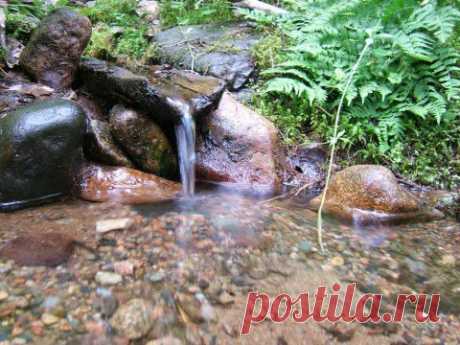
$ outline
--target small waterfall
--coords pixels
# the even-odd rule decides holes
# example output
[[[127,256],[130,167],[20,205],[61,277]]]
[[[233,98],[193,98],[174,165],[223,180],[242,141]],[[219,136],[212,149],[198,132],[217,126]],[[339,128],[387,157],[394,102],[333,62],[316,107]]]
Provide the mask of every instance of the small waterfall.
[[[195,146],[195,125],[194,120],[190,113],[184,111],[180,119],[180,121],[175,128],[178,151],[180,171],[184,196],[193,196],[195,189],[195,163],[196,159]]]

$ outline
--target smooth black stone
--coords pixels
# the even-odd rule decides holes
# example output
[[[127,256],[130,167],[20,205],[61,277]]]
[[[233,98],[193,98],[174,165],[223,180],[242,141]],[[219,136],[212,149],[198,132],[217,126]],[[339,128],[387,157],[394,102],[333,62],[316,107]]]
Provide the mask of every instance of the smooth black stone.
[[[5,114],[0,119],[0,211],[14,210],[51,201],[70,192],[72,185],[72,178],[82,156],[82,143],[86,125],[86,118],[84,112],[77,104],[66,100],[54,100],[37,102]]]

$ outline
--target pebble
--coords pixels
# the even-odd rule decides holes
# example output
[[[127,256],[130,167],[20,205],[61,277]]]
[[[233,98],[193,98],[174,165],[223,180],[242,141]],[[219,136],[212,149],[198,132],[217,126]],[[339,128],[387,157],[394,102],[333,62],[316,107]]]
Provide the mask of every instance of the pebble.
[[[49,326],[54,324],[58,322],[60,319],[54,315],[48,313],[44,313],[41,318],[41,322],[42,321],[44,325]]]
[[[105,233],[116,230],[122,230],[130,228],[133,225],[134,221],[130,218],[121,218],[119,219],[115,219],[98,221],[96,224],[96,232],[99,233]]]
[[[163,272],[156,272],[149,275],[148,276],[148,280],[153,283],[159,283],[163,281],[166,277],[166,274]]]
[[[96,282],[102,285],[115,285],[121,283],[123,279],[122,276],[116,273],[111,272],[107,272],[99,271],[101,272],[97,272],[95,279],[96,279]]]
[[[174,337],[170,336],[148,342],[146,345],[183,345],[183,342],[180,340]]]
[[[333,257],[330,261],[331,265],[337,267],[342,266],[344,265],[344,261],[343,257],[339,256],[337,256]]]
[[[7,274],[12,270],[13,266],[11,262],[6,262],[8,263],[1,263],[0,266],[0,274]]]
[[[218,300],[219,304],[226,306],[227,305],[233,304],[235,300],[235,298],[227,292],[225,291],[219,295]]]
[[[9,297],[9,294],[5,291],[0,291],[0,302],[1,302],[5,300]]]
[[[111,323],[112,327],[121,335],[126,337],[132,340],[141,338],[148,334],[153,325],[154,321],[151,315],[153,308],[150,302],[143,299],[133,299],[128,302],[120,306],[112,318]]]
[[[298,247],[299,251],[305,254],[311,253],[313,249],[311,242],[307,240],[302,240],[298,245]]]
[[[113,266],[116,273],[121,275],[124,276],[132,276],[134,273],[134,265],[131,261],[127,260],[124,261],[116,262],[115,262]]]
[[[441,264],[444,266],[455,266],[456,262],[456,260],[454,256],[452,255],[443,255],[441,259]]]
[[[110,317],[114,314],[117,309],[118,305],[118,301],[116,299],[112,294],[110,290],[103,288],[98,288],[96,291],[97,296],[98,296],[95,302],[96,307],[101,313],[103,317]]]

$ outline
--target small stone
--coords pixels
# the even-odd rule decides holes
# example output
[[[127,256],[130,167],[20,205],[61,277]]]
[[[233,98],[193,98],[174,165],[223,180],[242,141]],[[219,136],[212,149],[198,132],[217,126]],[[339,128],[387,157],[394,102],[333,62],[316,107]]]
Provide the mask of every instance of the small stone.
[[[148,276],[148,280],[153,283],[159,283],[163,281],[166,277],[166,274],[163,272],[157,272],[153,273]]]
[[[121,283],[123,279],[122,276],[116,273],[99,271],[101,272],[97,272],[96,277],[96,282],[102,285],[115,285]]]
[[[171,336],[168,336],[163,338],[148,342],[147,345],[183,345],[183,342],[180,340],[176,338]]]
[[[443,255],[441,259],[441,264],[444,266],[455,266],[456,262],[456,260],[454,256],[452,255]]]
[[[35,321],[31,323],[30,328],[30,329],[32,333],[33,334],[40,337],[43,336],[44,332],[43,323],[39,321]]]
[[[312,252],[312,247],[311,243],[307,240],[303,240],[298,244],[298,248],[300,252],[307,254]]]
[[[333,257],[330,261],[331,265],[337,267],[342,266],[344,265],[344,261],[343,257],[339,256],[337,256]]]
[[[121,335],[126,337],[132,340],[141,338],[148,334],[153,325],[153,318],[150,316],[153,309],[152,305],[147,301],[143,299],[132,299],[127,303],[119,307],[112,319],[111,322],[112,327]]]
[[[16,309],[16,305],[13,301],[13,303],[9,303],[0,305],[0,319],[8,316],[12,314]]]
[[[134,273],[134,265],[131,261],[127,260],[126,261],[122,261],[114,263],[114,271],[118,274],[119,274],[123,276],[132,276]]]
[[[41,318],[41,322],[42,321],[44,325],[48,326],[52,325],[56,323],[60,320],[59,318],[53,315],[48,313],[44,313]]]
[[[177,304],[180,309],[188,316],[190,320],[196,323],[205,322],[201,313],[201,303],[196,299],[194,297],[183,294],[177,294],[176,299]]]
[[[1,302],[5,300],[9,297],[9,294],[5,291],[0,291],[0,302]]]
[[[119,219],[115,219],[98,221],[96,224],[96,232],[99,233],[105,233],[116,230],[122,230],[130,228],[133,224],[133,220],[130,218],[121,218]]]
[[[233,304],[235,300],[235,298],[227,292],[225,291],[219,295],[218,300],[219,304],[226,306],[227,305]]]
[[[13,266],[11,262],[6,262],[8,263],[0,264],[0,274],[7,274],[12,270]]]
[[[107,289],[103,288],[99,288],[95,291],[98,296],[95,302],[96,307],[101,313],[103,317],[110,317],[114,314],[117,309],[118,305],[118,302],[111,292]]]

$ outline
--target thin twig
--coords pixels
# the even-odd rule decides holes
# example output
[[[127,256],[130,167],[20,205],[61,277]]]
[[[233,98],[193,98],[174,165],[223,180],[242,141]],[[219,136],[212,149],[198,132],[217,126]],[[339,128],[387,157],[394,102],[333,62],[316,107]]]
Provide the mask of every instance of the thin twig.
[[[320,206],[318,212],[318,219],[317,223],[318,239],[319,245],[322,253],[324,253],[324,247],[322,237],[322,213],[324,206],[332,172],[333,164],[335,156],[336,144],[337,142],[338,130],[341,112],[346,95],[347,92],[353,80],[353,78],[358,69],[361,62],[367,50],[373,43],[372,38],[368,38],[364,47],[361,52],[357,61],[353,67],[350,74],[346,84],[342,95],[340,101],[337,111],[335,119],[334,129],[329,163],[324,190],[322,195],[321,200]]]

